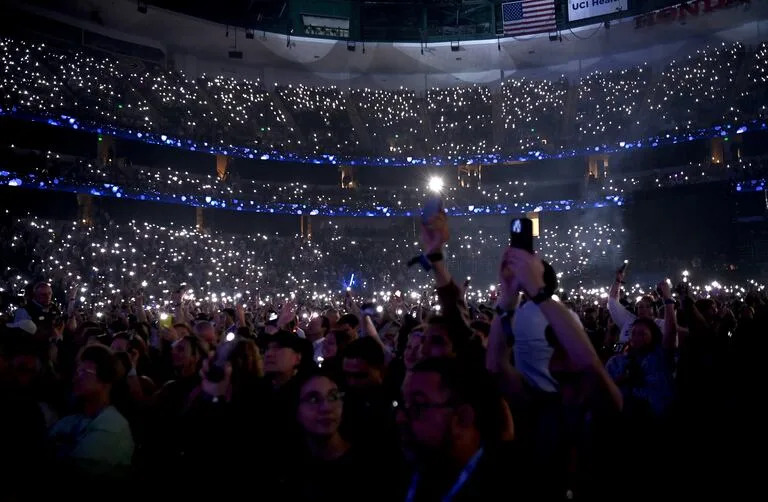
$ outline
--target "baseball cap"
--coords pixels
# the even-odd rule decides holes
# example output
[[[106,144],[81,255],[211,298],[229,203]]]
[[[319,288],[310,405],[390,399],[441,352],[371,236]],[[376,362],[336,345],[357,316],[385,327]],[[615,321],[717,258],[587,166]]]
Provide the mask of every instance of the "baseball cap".
[[[300,339],[296,334],[283,330],[281,330],[268,337],[268,343],[276,343],[282,348],[289,348],[297,352],[301,352]]]
[[[19,321],[11,323],[7,323],[6,327],[11,329],[15,328],[20,329],[29,334],[34,335],[37,331],[37,326],[32,320],[28,319],[24,319]]]

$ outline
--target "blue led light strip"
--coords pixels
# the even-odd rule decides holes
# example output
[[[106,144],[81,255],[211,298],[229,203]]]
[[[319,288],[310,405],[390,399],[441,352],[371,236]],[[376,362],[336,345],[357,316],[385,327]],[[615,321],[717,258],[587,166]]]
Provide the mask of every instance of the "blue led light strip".
[[[490,165],[524,161],[571,158],[596,153],[612,153],[635,148],[649,148],[744,133],[748,131],[768,130],[768,123],[756,120],[739,125],[725,124],[674,135],[666,134],[635,141],[623,141],[584,148],[564,150],[558,153],[550,154],[539,151],[530,151],[525,155],[481,154],[477,155],[431,156],[422,158],[407,156],[372,157],[368,156],[349,156],[326,154],[308,155],[271,151],[265,151],[232,145],[215,145],[204,142],[200,144],[191,140],[176,138],[163,134],[150,133],[106,125],[100,125],[87,121],[83,121],[69,115],[47,116],[26,112],[15,107],[9,108],[0,108],[0,116],[6,116],[34,122],[40,122],[59,127],[65,127],[100,134],[105,134],[125,139],[133,140],[219,155],[253,159],[316,164],[376,166],[383,167],[434,166],[454,166],[472,164]]]
[[[237,199],[227,200],[208,196],[194,195],[173,195],[157,193],[149,193],[108,183],[75,183],[57,178],[43,179],[34,174],[20,175],[7,171],[0,171],[0,184],[15,187],[21,187],[29,189],[88,194],[96,196],[168,203],[199,207],[207,207],[257,213],[274,214],[368,217],[408,217],[419,214],[420,208],[400,208],[375,206],[368,208],[355,208],[344,206],[280,203],[258,204],[252,201]],[[531,203],[455,206],[445,208],[450,216],[459,216],[518,214],[532,212],[551,212],[623,206],[626,198],[619,195],[609,195],[593,201],[560,200]]]
[[[761,191],[765,190],[767,181],[764,177],[759,179],[756,179],[745,181],[735,183],[735,190],[738,192],[746,192]]]

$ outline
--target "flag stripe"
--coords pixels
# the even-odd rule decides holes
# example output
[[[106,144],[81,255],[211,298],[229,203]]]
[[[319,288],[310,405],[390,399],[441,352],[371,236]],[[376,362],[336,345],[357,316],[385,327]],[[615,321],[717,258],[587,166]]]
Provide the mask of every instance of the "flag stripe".
[[[516,31],[528,30],[534,28],[550,26],[550,25],[545,23],[541,23],[539,24],[531,25],[519,26],[515,26],[511,27],[511,30]]]
[[[545,6],[547,7],[533,8],[526,8],[525,13],[526,17],[530,14],[531,14],[544,11],[549,11],[554,13],[555,10],[553,6]]]
[[[533,16],[532,16],[523,20],[512,21],[505,24],[516,23],[535,22],[542,19],[554,19],[554,13],[546,13],[548,14],[544,14]]]
[[[534,28],[539,28],[549,26],[549,24],[541,23],[539,24],[532,25],[518,26],[514,26],[510,28],[513,31],[517,31],[528,30]]]
[[[504,31],[504,35],[524,34],[531,34],[549,31],[556,28],[556,21],[554,0],[520,0],[518,1],[502,3],[502,15]]]

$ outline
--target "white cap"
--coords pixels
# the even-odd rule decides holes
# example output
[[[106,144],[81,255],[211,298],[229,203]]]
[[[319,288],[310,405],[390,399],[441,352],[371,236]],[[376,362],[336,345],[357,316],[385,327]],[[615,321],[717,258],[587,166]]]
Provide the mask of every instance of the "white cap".
[[[26,332],[31,335],[35,334],[37,330],[36,324],[32,320],[24,319],[17,322],[9,323],[6,324],[6,327],[11,328],[17,328],[22,330]]]

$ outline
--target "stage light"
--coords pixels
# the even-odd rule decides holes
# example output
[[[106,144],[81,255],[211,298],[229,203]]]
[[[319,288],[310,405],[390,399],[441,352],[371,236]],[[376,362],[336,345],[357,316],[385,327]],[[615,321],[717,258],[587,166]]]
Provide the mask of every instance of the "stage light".
[[[429,179],[427,187],[430,191],[437,193],[441,192],[444,186],[444,182],[442,178],[438,176],[434,176]]]

